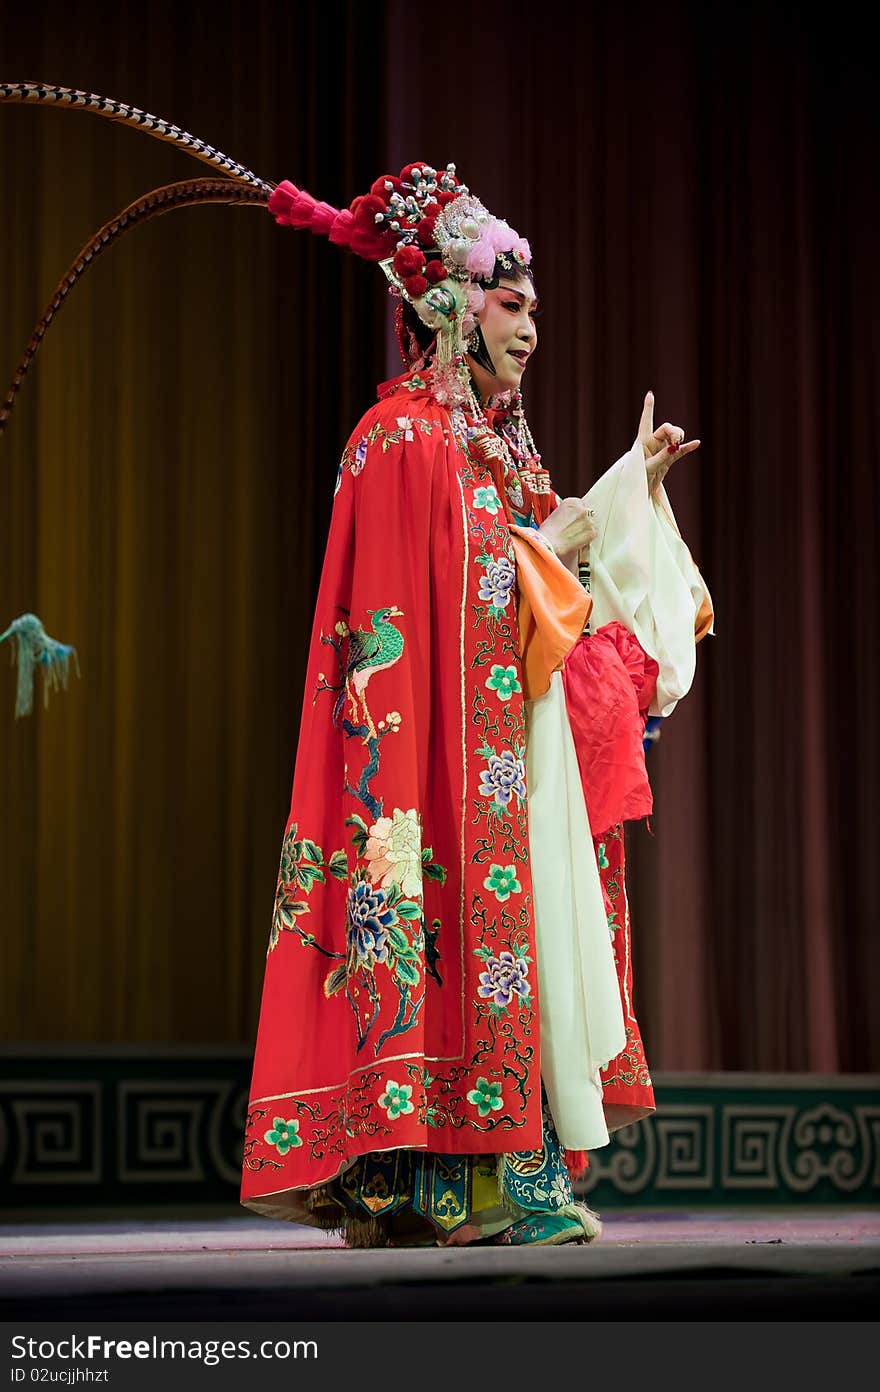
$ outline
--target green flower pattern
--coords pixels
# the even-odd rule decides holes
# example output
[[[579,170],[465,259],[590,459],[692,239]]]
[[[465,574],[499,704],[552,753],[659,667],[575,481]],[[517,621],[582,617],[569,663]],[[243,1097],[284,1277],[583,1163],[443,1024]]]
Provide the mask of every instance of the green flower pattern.
[[[475,490],[473,498],[473,505],[476,510],[484,509],[494,516],[501,508],[501,500],[494,485],[480,487]]]
[[[285,1156],[290,1149],[300,1147],[303,1143],[298,1134],[300,1122],[296,1119],[290,1119],[286,1120],[277,1116],[273,1121],[273,1129],[264,1133],[264,1140],[270,1145],[275,1147],[281,1156]]]
[[[513,894],[520,893],[522,889],[521,884],[517,878],[515,865],[503,866],[499,864],[491,864],[490,869],[490,874],[483,882],[484,887],[495,895],[498,901],[503,903]]]
[[[386,1110],[389,1120],[396,1120],[399,1116],[412,1114],[415,1109],[411,1099],[413,1090],[412,1086],[408,1084],[399,1084],[392,1080],[386,1080],[385,1092],[378,1099],[379,1105]]]
[[[467,1101],[477,1108],[481,1118],[486,1118],[494,1111],[501,1110],[503,1106],[502,1089],[502,1083],[495,1081],[491,1082],[483,1077],[477,1077],[475,1088],[467,1093]]]
[[[490,675],[487,679],[485,684],[487,688],[496,692],[501,701],[509,701],[514,694],[522,692],[522,686],[517,677],[516,667],[512,665],[506,667],[496,664],[491,667]]]

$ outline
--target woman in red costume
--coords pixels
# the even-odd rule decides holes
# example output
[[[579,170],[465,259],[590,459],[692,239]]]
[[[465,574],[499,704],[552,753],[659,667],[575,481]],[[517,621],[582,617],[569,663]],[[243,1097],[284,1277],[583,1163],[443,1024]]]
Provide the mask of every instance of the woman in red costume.
[[[26,82],[0,84],[0,101],[81,110],[184,148],[215,174],[153,189],[104,225],[73,261],[34,330],[0,413],[0,431],[45,334],[81,274],[128,230],[173,209],[208,202],[267,207],[280,225],[309,229],[381,266],[399,303],[396,321],[406,372],[384,386],[342,453],[312,637],[290,813],[282,847],[244,1144],[242,1202],[256,1211],[341,1231],[350,1245],[433,1242],[560,1243],[593,1239],[599,1219],[573,1197],[572,1182],[612,1131],[653,1111],[653,1096],[634,1013],[621,823],[651,811],[642,747],[646,714],[667,716],[691,685],[697,640],[712,627],[711,602],[677,527],[661,482],[673,456],[699,447],[670,423],[655,430],[650,392],[633,445],[580,500],[555,495],[524,417],[520,384],[538,340],[530,245],[473,197],[454,172],[417,164],[380,179],[348,209],[335,210],[286,181],[275,186],[184,130],[127,104],[78,90]],[[20,664],[18,711],[29,710],[35,666],[63,675],[72,648],[48,639],[35,615],[25,615],[8,629]]]
[[[596,1215],[573,1198],[572,1181],[611,1130],[654,1109],[634,1014],[620,823],[651,810],[641,746],[647,710],[666,715],[691,682],[695,639],[709,623],[708,596],[677,531],[661,483],[672,456],[698,448],[674,425],[653,429],[650,395],[633,447],[583,499],[558,499],[534,446],[522,408],[521,381],[538,343],[530,246],[469,193],[454,172],[419,164],[382,179],[342,214],[283,182],[268,203],[279,223],[323,233],[381,265],[398,299],[397,329],[407,371],[384,385],[343,451],[314,624],[289,820],[282,848],[246,1130],[242,1201],[256,1211],[341,1231],[349,1244],[589,1241],[600,1230]]]

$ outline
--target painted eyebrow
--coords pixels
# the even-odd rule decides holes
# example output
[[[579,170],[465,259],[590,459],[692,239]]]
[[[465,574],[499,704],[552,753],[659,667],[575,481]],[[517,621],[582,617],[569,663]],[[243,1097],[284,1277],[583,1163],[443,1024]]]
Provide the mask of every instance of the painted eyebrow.
[[[527,297],[524,292],[519,291],[511,287],[499,286],[498,288],[501,292],[517,296],[522,302],[530,301],[532,310],[537,309],[539,302],[538,298]]]

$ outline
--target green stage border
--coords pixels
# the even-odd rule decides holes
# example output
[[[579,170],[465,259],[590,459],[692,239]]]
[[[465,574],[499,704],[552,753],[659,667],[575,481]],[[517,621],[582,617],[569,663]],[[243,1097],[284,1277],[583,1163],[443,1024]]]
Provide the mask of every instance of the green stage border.
[[[107,1046],[6,1046],[0,1049],[0,1205],[4,1216],[21,1209],[218,1205],[236,1201],[252,1051],[221,1046]],[[872,1075],[659,1073],[654,1077],[658,1106],[656,1116],[617,1133],[608,1147],[592,1153],[584,1191],[597,1207],[701,1207],[806,1204],[876,1204],[880,1199],[880,1078]]]

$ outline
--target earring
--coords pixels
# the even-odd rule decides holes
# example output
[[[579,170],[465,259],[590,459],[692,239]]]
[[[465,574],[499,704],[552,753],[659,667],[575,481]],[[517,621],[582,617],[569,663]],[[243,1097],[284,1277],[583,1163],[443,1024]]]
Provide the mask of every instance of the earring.
[[[477,352],[479,347],[479,329],[474,329],[465,341],[465,345],[469,353],[473,354]]]

